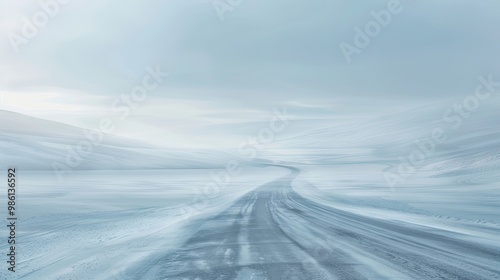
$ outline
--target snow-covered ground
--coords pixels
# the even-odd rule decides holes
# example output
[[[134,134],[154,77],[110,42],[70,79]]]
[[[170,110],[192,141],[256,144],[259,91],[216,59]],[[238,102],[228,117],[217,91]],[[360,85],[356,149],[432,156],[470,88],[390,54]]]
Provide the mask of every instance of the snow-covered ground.
[[[208,219],[225,209],[241,196],[262,184],[286,173],[286,171],[276,167],[251,168],[247,167],[238,176],[233,176],[231,184],[223,188],[215,195],[201,197],[207,201],[191,207],[197,189],[202,190],[207,181],[211,180],[210,173],[219,170],[205,169],[191,169],[144,171],[77,171],[62,184],[48,171],[22,171],[18,172],[19,182],[19,219],[18,276],[23,279],[67,279],[109,279],[132,265],[142,261],[147,262],[157,254],[180,247],[186,239],[196,231],[190,225],[197,219]],[[3,243],[1,249],[6,250]]]
[[[497,214],[500,207],[500,160],[499,143],[500,128],[496,119],[498,106],[494,103],[474,113],[455,129],[441,119],[446,107],[436,106],[364,120],[314,128],[304,130],[306,120],[300,120],[301,129],[287,134],[292,136],[278,139],[266,147],[254,161],[247,161],[229,152],[212,151],[194,152],[169,150],[111,136],[78,167],[60,181],[50,168],[50,162],[65,156],[66,148],[82,137],[79,129],[7,112],[1,113],[17,125],[31,123],[45,129],[20,131],[1,124],[0,145],[4,151],[3,167],[14,163],[18,168],[19,237],[17,278],[22,279],[432,279],[500,279],[498,260],[500,256],[500,219]],[[436,145],[412,172],[400,172],[400,158],[407,158],[418,146],[415,141],[425,141],[436,127],[446,132],[447,140]],[[241,173],[230,177],[230,182],[217,190],[205,188],[232,158],[241,161]],[[404,177],[396,186],[389,183],[387,174]],[[1,243],[0,250],[5,251],[7,243]],[[3,227],[0,234],[7,236]]]

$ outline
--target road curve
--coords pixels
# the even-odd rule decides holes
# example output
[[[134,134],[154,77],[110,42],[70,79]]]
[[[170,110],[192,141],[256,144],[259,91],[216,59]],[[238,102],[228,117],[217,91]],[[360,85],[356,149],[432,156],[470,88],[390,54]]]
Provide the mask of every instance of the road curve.
[[[297,194],[290,185],[299,172],[298,168],[281,166],[290,170],[290,174],[261,186],[240,199],[222,213],[208,220],[200,221],[196,232],[179,250],[167,254],[151,262],[133,277],[137,279],[146,275],[150,279],[323,279],[500,279],[500,249],[471,241],[465,235],[423,226],[355,214],[309,200]]]

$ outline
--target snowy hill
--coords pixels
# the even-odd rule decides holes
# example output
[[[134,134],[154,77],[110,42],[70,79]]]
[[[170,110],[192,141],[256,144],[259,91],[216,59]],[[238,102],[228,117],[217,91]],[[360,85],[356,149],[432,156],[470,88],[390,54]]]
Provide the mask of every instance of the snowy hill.
[[[51,169],[54,162],[69,166],[67,159],[74,163],[72,169],[136,169],[220,167],[226,163],[229,156],[220,152],[205,150],[182,150],[161,148],[150,144],[109,134],[102,134],[102,139],[96,134],[87,137],[89,130],[8,111],[0,110],[0,148],[2,152],[1,166],[18,166],[25,169],[42,170]],[[82,150],[77,152],[79,144]],[[92,152],[86,152],[90,146]]]

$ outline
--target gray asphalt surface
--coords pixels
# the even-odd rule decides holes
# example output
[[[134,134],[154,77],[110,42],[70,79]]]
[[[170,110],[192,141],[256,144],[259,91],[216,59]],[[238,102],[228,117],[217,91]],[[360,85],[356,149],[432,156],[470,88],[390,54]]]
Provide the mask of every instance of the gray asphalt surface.
[[[134,277],[148,279],[425,279],[500,279],[500,252],[499,247],[468,240],[466,235],[414,224],[351,213],[301,197],[291,187],[292,180],[301,172],[296,168],[284,167],[290,170],[290,174],[277,180],[270,182],[247,194],[222,213],[210,219],[198,222],[196,233],[178,250],[154,260]]]

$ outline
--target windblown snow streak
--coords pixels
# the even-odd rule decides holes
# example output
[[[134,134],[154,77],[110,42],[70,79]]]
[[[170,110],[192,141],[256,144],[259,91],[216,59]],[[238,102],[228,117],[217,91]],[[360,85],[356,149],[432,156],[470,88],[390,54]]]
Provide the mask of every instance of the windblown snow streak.
[[[410,279],[493,279],[500,276],[498,265],[500,247],[491,240],[478,238],[465,233],[407,221],[362,215],[339,209],[302,197],[292,189],[292,181],[300,171],[296,168],[284,167],[292,171],[289,175],[265,184],[245,195],[222,213],[208,220],[198,221],[196,233],[178,250],[167,254],[143,266],[127,270],[128,279],[137,279],[143,277],[150,279],[381,279],[385,278]],[[490,230],[497,228],[490,225]]]
[[[9,150],[6,160],[17,159],[20,169],[19,270],[19,279],[500,279],[500,219],[497,214],[500,204],[498,137],[500,130],[492,118],[494,111],[485,110],[463,124],[460,131],[448,130],[449,141],[436,147],[434,153],[399,186],[391,188],[384,177],[384,172],[398,170],[398,157],[409,155],[415,139],[423,139],[433,127],[444,126],[439,122],[433,123],[431,113],[425,114],[433,125],[404,130],[400,125],[421,113],[415,112],[400,116],[396,122],[389,117],[362,124],[347,124],[299,133],[293,137],[276,141],[252,161],[239,158],[243,171],[200,208],[185,208],[192,203],[193,188],[203,189],[213,171],[224,169],[224,162],[233,158],[226,153],[209,152],[185,154],[164,149],[155,155],[155,147],[111,137],[86,164],[58,182],[52,172],[44,168],[44,161],[59,158],[80,132],[76,129],[40,121],[49,131],[34,130],[28,138],[29,132],[13,131],[3,125],[0,146]],[[4,113],[21,123],[32,122],[13,114]],[[33,158],[32,171],[22,167]],[[105,166],[122,168],[95,170],[101,163]],[[145,159],[134,168],[136,158]],[[61,140],[64,131],[70,140]],[[0,249],[4,251],[7,246],[2,242]],[[409,133],[399,135],[397,130]]]

